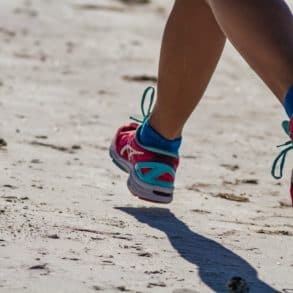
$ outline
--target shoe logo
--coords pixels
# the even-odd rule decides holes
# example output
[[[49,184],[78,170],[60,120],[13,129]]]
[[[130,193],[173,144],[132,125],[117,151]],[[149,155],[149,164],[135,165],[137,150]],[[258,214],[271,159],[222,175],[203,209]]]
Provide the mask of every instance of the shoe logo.
[[[134,148],[127,144],[121,149],[120,154],[122,157],[123,155],[126,151],[128,155],[128,159],[131,160],[132,156],[135,155],[143,155],[144,153],[145,152],[138,151],[134,149]]]

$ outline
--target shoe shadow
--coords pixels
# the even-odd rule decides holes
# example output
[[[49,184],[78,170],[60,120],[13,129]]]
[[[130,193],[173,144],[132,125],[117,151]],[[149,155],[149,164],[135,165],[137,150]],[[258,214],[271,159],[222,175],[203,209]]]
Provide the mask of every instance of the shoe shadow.
[[[254,267],[241,257],[215,241],[194,232],[183,222],[177,218],[169,209],[163,208],[143,208],[121,207],[117,207],[117,209],[135,217],[139,221],[159,230],[165,233],[174,249],[187,261],[197,266],[201,280],[215,292],[227,292],[228,290],[226,286],[231,277],[235,276],[239,276],[245,279],[248,283],[250,288],[250,292],[263,292],[267,293],[274,292],[279,292],[258,278],[258,275]],[[232,291],[240,293],[249,291]]]

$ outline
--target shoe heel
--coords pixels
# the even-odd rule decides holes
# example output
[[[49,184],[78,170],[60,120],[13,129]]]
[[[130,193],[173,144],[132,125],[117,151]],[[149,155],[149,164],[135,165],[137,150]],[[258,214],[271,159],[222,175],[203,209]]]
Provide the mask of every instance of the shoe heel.
[[[126,163],[123,162],[123,158],[120,158],[116,151],[115,152],[115,148],[113,144],[111,144],[109,152],[109,156],[111,157],[112,161],[118,168],[124,172],[129,173],[129,169],[128,171],[127,167]],[[121,162],[121,163],[119,162],[120,160]]]
[[[127,170],[122,167],[116,160],[112,158],[112,162],[121,170],[127,173],[128,173]]]
[[[127,183],[128,188],[131,193],[135,196],[143,200],[150,201],[150,202],[166,204],[171,203],[173,199],[173,191],[172,189],[157,187],[143,182],[136,176],[134,172],[131,172],[128,178]]]

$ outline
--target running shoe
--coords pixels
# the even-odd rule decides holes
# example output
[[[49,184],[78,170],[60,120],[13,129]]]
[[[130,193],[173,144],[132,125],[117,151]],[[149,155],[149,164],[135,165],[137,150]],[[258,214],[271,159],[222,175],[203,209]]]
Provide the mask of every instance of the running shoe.
[[[293,119],[289,120],[291,121],[283,121],[282,126],[282,127],[285,132],[290,138],[290,140],[281,145],[277,146],[278,147],[284,147],[283,149],[276,158],[273,163],[272,170],[272,176],[276,179],[281,179],[283,176],[283,171],[287,155],[289,151],[293,149]],[[292,169],[291,176],[290,195],[291,195],[292,205],[293,207],[293,171]],[[279,165],[279,173],[277,174],[276,170],[278,165]]]
[[[127,182],[128,188],[133,195],[141,199],[158,203],[169,203],[172,201],[173,197],[175,174],[179,163],[179,158],[177,154],[170,153],[163,150],[142,145],[139,140],[140,126],[150,115],[154,99],[155,91],[154,87],[148,87],[144,92],[141,103],[141,109],[143,116],[143,121],[132,117],[129,117],[137,123],[130,123],[119,128],[114,138],[110,147],[110,155],[114,163],[121,169],[129,174]],[[150,93],[150,101],[147,112],[144,111],[145,100]]]

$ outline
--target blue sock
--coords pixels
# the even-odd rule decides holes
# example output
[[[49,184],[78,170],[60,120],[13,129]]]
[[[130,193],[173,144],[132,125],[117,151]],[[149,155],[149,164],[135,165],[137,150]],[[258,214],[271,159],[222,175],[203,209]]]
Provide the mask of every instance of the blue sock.
[[[154,129],[152,127],[149,123],[147,119],[141,127],[141,129],[138,137],[140,142],[145,146],[156,148],[178,155],[179,148],[181,144],[182,139],[181,137],[173,140],[169,140],[165,138]]]
[[[293,84],[289,89],[284,101],[284,106],[287,113],[290,119],[292,117],[293,113]]]

